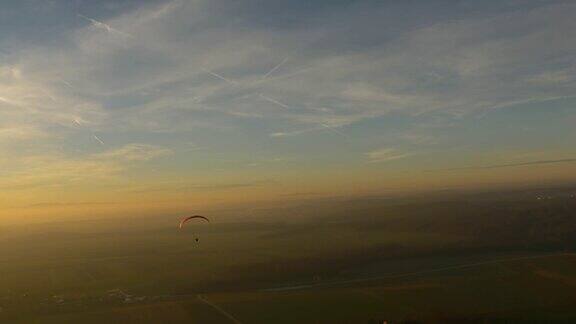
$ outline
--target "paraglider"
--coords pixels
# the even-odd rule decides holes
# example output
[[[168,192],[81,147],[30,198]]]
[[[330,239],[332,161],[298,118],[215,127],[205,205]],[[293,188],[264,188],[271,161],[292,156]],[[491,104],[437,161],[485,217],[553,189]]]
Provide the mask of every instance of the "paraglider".
[[[192,215],[194,216],[189,216],[182,219],[179,224],[179,228],[182,229],[185,224],[189,221],[193,219],[199,219],[203,220],[207,222],[209,222],[211,221],[207,218],[203,216],[199,215]],[[199,238],[197,236],[194,241],[199,242]]]
[[[182,229],[185,223],[186,223],[192,219],[193,219],[197,218],[202,219],[208,222],[210,222],[209,219],[203,216],[199,215],[195,215],[193,216],[189,216],[182,219],[179,225],[179,228]]]

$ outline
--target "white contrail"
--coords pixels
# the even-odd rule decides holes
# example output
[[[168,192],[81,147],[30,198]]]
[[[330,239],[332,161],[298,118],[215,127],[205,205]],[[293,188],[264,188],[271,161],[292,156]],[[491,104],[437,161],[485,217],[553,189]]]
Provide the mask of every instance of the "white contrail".
[[[259,98],[260,97],[268,101],[276,104],[286,109],[291,109],[290,107],[278,101],[268,97],[261,94],[259,94]]]
[[[314,67],[310,67],[301,69],[294,72],[269,78],[264,79],[264,78],[259,79],[252,83],[251,85],[256,85],[260,84],[264,82],[271,82],[276,80],[280,80],[290,78],[299,74],[305,73],[309,71],[321,68],[323,68],[323,66],[316,66]]]
[[[222,308],[215,304],[211,302],[201,295],[197,295],[197,298],[201,301],[210,306],[229,319],[233,322],[237,324],[242,324],[241,322],[229,313],[227,312]]]
[[[288,61],[289,57],[287,57],[283,60],[264,75],[263,77],[256,81],[248,84],[252,86],[265,82],[270,75]],[[272,98],[266,96],[261,93],[257,93],[259,97],[265,100],[275,104],[285,109],[291,110],[291,107],[279,101]],[[238,82],[228,79],[221,75],[202,67],[202,70],[211,75],[235,86],[239,86]],[[350,140],[350,137],[334,128],[335,127],[322,123],[319,124],[323,127],[326,128],[336,134],[343,137],[347,140]],[[304,72],[313,68],[309,68],[301,71],[297,71],[297,73]],[[282,77],[282,76],[273,79],[269,79],[270,81]]]
[[[72,89],[73,89],[73,86],[68,82],[64,80],[61,80],[59,81],[68,87]]]
[[[57,101],[55,97],[50,93],[46,91],[42,90],[42,91],[46,97],[48,97],[51,101],[55,102]]]
[[[275,71],[279,68],[287,61],[288,61],[288,57],[286,57],[283,61],[274,67],[267,73],[262,77],[262,79],[266,79],[269,76]]]
[[[88,17],[81,14],[77,14],[77,16],[89,21],[94,27],[99,28],[105,30],[110,33],[117,34],[127,37],[131,37],[133,36],[129,34],[118,30],[105,23],[96,20]]]
[[[205,68],[202,68],[202,70],[220,79],[233,85],[237,85],[237,82],[230,80],[216,73]]]
[[[93,135],[93,138],[97,141],[102,145],[106,145],[105,144],[97,135]]]
[[[324,127],[338,135],[342,136],[347,139],[350,139],[347,135],[337,130],[332,126],[322,123],[319,124]]]

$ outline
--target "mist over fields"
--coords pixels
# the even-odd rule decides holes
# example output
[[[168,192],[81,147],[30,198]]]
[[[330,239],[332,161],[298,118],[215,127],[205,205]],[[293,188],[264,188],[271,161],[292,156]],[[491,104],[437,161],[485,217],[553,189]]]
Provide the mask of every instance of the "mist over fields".
[[[575,227],[576,188],[541,189],[429,194],[390,198],[380,197],[316,199],[287,206],[281,209],[265,208],[252,210],[252,221],[226,220],[226,211],[212,215],[210,224],[194,223],[181,230],[177,228],[178,218],[169,216],[68,221],[7,227],[0,230],[0,294],[1,318],[17,321],[63,319],[71,314],[84,320],[106,317],[136,320],[146,308],[155,307],[169,320],[191,320],[214,315],[209,311],[176,315],[165,309],[167,304],[184,309],[202,306],[199,297],[217,300],[223,308],[236,308],[241,302],[249,323],[264,318],[249,314],[254,307],[263,313],[285,312],[287,310],[259,309],[255,300],[273,301],[278,298],[312,299],[321,309],[334,302],[320,296],[331,291],[345,300],[359,290],[383,289],[382,300],[372,307],[344,306],[351,322],[386,316],[400,320],[432,318],[447,310],[448,304],[440,302],[430,310],[407,311],[403,308],[389,308],[388,297],[402,292],[415,307],[422,307],[422,294],[439,289],[452,289],[453,280],[464,278],[476,284],[471,275],[489,276],[483,285],[489,295],[508,277],[512,285],[524,285],[513,280],[536,274],[537,280],[571,282],[572,274],[565,271],[574,265]],[[457,316],[518,317],[517,311],[536,301],[526,300],[514,306],[497,305],[498,297],[485,305],[487,313],[469,310]],[[331,317],[320,312],[300,319],[306,321]],[[567,306],[559,302],[547,306],[551,310]],[[130,308],[135,314],[118,315]],[[154,321],[154,315],[147,315],[143,320]],[[281,304],[288,309],[294,301]]]

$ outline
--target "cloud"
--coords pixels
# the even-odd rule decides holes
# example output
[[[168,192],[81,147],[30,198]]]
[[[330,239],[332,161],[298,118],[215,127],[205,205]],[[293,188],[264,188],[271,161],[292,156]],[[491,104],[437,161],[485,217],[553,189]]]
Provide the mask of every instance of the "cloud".
[[[402,21],[389,15],[399,8],[389,8],[386,4],[356,7],[351,13],[348,8],[334,6],[326,16],[321,5],[308,15],[295,17],[301,24],[271,27],[249,18],[268,16],[267,7],[249,9],[241,5],[225,6],[223,2],[198,0],[192,2],[174,1],[159,5],[147,5],[106,19],[105,23],[83,15],[92,25],[71,32],[65,50],[31,48],[19,63],[21,73],[34,78],[37,86],[60,102],[49,106],[68,107],[85,104],[92,108],[77,108],[77,114],[91,111],[89,119],[99,128],[180,132],[196,125],[227,127],[235,120],[212,117],[211,113],[237,118],[256,116],[272,126],[289,123],[288,128],[321,130],[323,124],[338,128],[391,113],[400,113],[412,116],[428,112],[443,111],[458,116],[482,109],[502,109],[519,102],[538,102],[570,95],[576,83],[565,75],[576,46],[553,36],[576,30],[570,14],[576,11],[574,5],[553,3],[522,10],[502,10],[499,14],[479,7],[477,15],[463,16],[459,19],[443,19],[445,15],[432,11],[424,24],[416,13],[426,6],[416,5],[413,9],[415,14]],[[115,41],[103,33],[92,33],[94,27],[113,33],[127,29],[135,36],[128,42]],[[76,88],[59,89],[52,81],[55,74]],[[563,88],[551,88],[542,82],[563,82]],[[554,62],[544,59],[552,53],[560,53]],[[349,42],[348,34],[360,35],[355,43]],[[330,107],[331,114],[320,111],[314,107]],[[340,28],[343,17],[347,22],[348,30]],[[5,98],[19,103],[20,95]],[[28,88],[21,93],[43,93]],[[61,117],[73,112],[64,107]],[[278,128],[275,134],[289,133]],[[27,108],[36,104],[23,103]],[[192,98],[202,98],[201,104]]]
[[[271,137],[287,137],[299,135],[312,131],[318,129],[316,128],[314,129],[309,129],[293,131],[285,132],[275,132],[268,135]]]
[[[195,184],[183,183],[180,182],[176,183],[163,184],[142,188],[137,188],[130,191],[137,193],[154,192],[164,192],[162,191],[170,192],[175,191],[179,192],[200,191],[218,191],[251,188],[264,187],[278,184],[278,181],[267,179],[265,180],[258,180],[242,182],[218,183]]]
[[[4,190],[25,190],[50,187],[64,187],[77,184],[95,181],[101,181],[105,179],[111,179],[125,168],[121,165],[108,161],[97,161],[89,159],[69,159],[64,157],[52,156],[36,156],[24,160],[24,168],[4,176],[2,184],[0,186]]]
[[[191,190],[208,191],[225,190],[241,188],[258,187],[274,184],[276,184],[276,182],[268,180],[261,181],[255,181],[236,183],[229,183],[211,184],[189,185],[185,185],[181,188],[184,190]]]
[[[555,85],[569,82],[574,81],[574,74],[576,71],[576,69],[573,67],[569,69],[560,70],[556,71],[546,71],[536,75],[530,78],[529,81],[538,84],[544,84]]]
[[[382,127],[374,132],[375,124],[387,118],[416,121],[423,116],[438,115],[447,124],[457,124],[462,117],[486,110],[504,109],[523,104],[547,103],[573,98],[576,82],[573,77],[576,43],[567,40],[576,37],[576,6],[572,3],[525,1],[523,6],[478,3],[447,8],[434,2],[403,3],[377,2],[342,6],[326,2],[316,2],[302,10],[291,2],[271,1],[258,6],[216,0],[167,1],[160,5],[140,2],[137,8],[103,16],[99,10],[83,12],[84,24],[72,13],[73,21],[46,35],[46,42],[28,42],[0,39],[11,54],[0,62],[0,125],[1,155],[26,163],[3,162],[2,172],[18,173],[22,183],[55,183],[60,178],[79,179],[91,173],[109,177],[117,176],[130,163],[171,154],[162,148],[135,146],[113,149],[115,143],[125,143],[144,136],[170,138],[173,150],[179,152],[190,151],[185,143],[192,139],[211,152],[217,151],[212,146],[228,150],[232,146],[247,154],[257,154],[267,140],[300,135],[303,139],[294,145],[308,145],[306,138],[322,131],[353,138],[358,142],[387,144],[381,141]],[[401,136],[410,126],[394,126],[389,138],[402,141],[389,146],[437,145],[444,137],[430,135],[424,126],[411,135]],[[384,148],[366,154],[367,160],[374,163],[406,158],[413,153]],[[26,142],[26,149],[5,149],[6,143]],[[80,158],[70,152],[78,148],[86,155]],[[48,19],[57,22],[66,17],[55,15]],[[115,37],[128,33],[133,37]],[[275,149],[282,150],[281,142]]]
[[[73,127],[78,126],[78,121],[82,121],[85,126],[89,126],[99,122],[104,114],[99,103],[93,100],[83,98],[68,92],[63,91],[59,83],[52,83],[53,75],[43,75],[43,68],[36,68],[28,65],[32,62],[22,62],[17,64],[0,66],[0,118],[4,135],[23,139],[35,136],[57,137],[64,134]],[[50,134],[44,130],[51,128]]]
[[[366,153],[369,163],[379,163],[391,161],[400,159],[408,157],[414,155],[414,153],[399,153],[396,149],[392,148],[382,148]]]
[[[93,206],[114,205],[119,203],[113,202],[43,202],[41,203],[36,203],[23,206],[20,208],[35,208],[58,207],[73,207],[84,206],[88,207]]]
[[[0,142],[4,142],[13,141],[17,142],[24,141],[28,141],[41,138],[45,138],[49,136],[46,132],[33,126],[29,125],[9,125],[5,126],[0,126]]]
[[[101,153],[93,155],[93,158],[103,160],[108,160],[108,159],[120,161],[146,161],[160,157],[170,155],[173,153],[171,150],[164,148],[151,145],[143,144],[129,144],[120,148],[111,150]]]
[[[130,168],[132,163],[146,161],[170,154],[170,150],[155,146],[142,144],[128,144],[122,147],[88,155],[82,158],[74,158],[55,153],[49,154],[20,157],[12,171],[3,176],[3,180],[0,188],[7,190],[17,190],[50,187],[64,187],[77,184],[89,184],[93,185],[104,180],[115,181],[121,176],[122,172]]]
[[[476,170],[491,169],[504,168],[519,167],[526,166],[543,165],[552,164],[569,163],[576,162],[576,158],[567,158],[565,159],[547,160],[525,161],[527,162],[509,163],[481,166],[464,167],[454,168],[441,169],[429,170],[428,171],[450,171],[471,170]]]
[[[81,14],[78,14],[77,16],[84,19],[88,21],[95,27],[106,31],[109,33],[118,35],[126,37],[131,37],[133,36],[129,34],[118,30],[105,23],[96,20],[92,18],[87,17]]]

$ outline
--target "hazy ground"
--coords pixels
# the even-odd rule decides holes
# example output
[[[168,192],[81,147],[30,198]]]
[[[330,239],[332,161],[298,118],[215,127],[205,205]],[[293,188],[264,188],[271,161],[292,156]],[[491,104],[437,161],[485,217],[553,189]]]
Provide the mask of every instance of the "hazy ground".
[[[301,203],[290,208],[253,210],[251,221],[224,221],[214,214],[212,224],[192,224],[182,231],[177,230],[177,217],[88,220],[0,228],[0,322],[45,323],[159,322],[240,323],[376,323],[380,320],[440,322],[453,321],[563,320],[570,322],[576,320],[576,244],[576,189],[562,188],[551,190],[532,190],[441,195],[387,199],[376,197],[357,199],[326,199]]]

